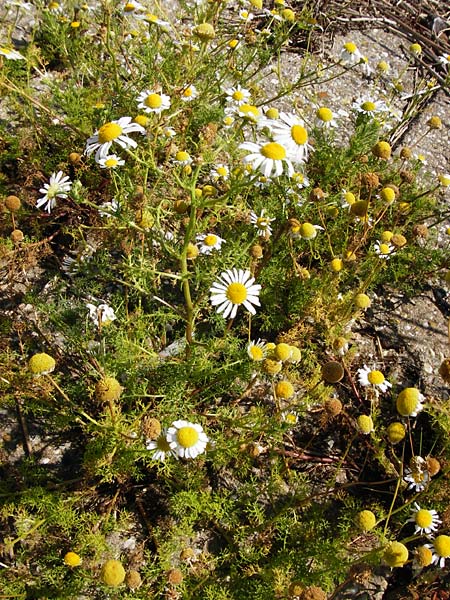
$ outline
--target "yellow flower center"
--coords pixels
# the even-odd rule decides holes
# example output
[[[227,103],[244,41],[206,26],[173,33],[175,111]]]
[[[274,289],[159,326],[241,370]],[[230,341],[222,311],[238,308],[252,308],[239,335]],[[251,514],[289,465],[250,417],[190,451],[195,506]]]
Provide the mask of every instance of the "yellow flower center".
[[[308,134],[306,130],[303,126],[299,125],[293,125],[291,128],[291,136],[294,141],[297,145],[305,145],[308,139]]]
[[[379,248],[380,254],[385,255],[391,254],[390,253],[390,248],[388,244],[383,243],[379,245]]]
[[[234,120],[234,118],[230,116],[228,116],[224,118],[223,122],[225,126],[229,126],[233,124]]]
[[[193,91],[191,87],[187,88],[183,91],[183,96],[186,97],[191,97],[193,95]]]
[[[189,160],[190,156],[189,156],[188,152],[184,151],[178,151],[176,154],[176,160],[179,161],[183,162]]]
[[[415,523],[421,528],[428,528],[432,523],[433,519],[432,515],[430,511],[423,509],[419,509],[415,515]]]
[[[59,8],[59,3],[55,1],[53,1],[48,4],[48,8],[51,10],[55,10],[55,9]]]
[[[117,138],[122,134],[122,127],[116,123],[110,122],[104,125],[99,129],[98,133],[98,137],[100,144],[112,141]]]
[[[438,177],[439,181],[442,186],[446,187],[450,186],[450,175],[446,175],[440,174]]]
[[[361,106],[362,110],[367,111],[374,111],[376,108],[376,104],[370,101],[366,101],[361,104]]]
[[[264,355],[263,349],[260,347],[256,345],[253,346],[249,348],[249,353],[251,356],[252,360],[257,361],[259,361],[263,359]]]
[[[218,175],[222,177],[225,177],[228,173],[228,169],[225,167],[218,167],[216,170]]]
[[[138,115],[132,120],[136,123],[144,127],[146,127],[149,123],[150,121],[148,117],[144,115]]]
[[[415,556],[419,566],[424,567],[429,566],[432,562],[432,551],[428,548],[424,546],[420,546],[416,551]]]
[[[356,52],[357,50],[357,45],[352,42],[348,42],[344,44],[344,47],[346,51],[352,54]]]
[[[303,174],[301,173],[294,173],[292,177],[293,180],[299,184],[303,184],[305,180],[305,178]]]
[[[444,535],[439,535],[434,541],[433,546],[436,553],[439,557],[443,557],[445,558],[450,556],[450,536]]]
[[[376,370],[373,370],[369,372],[368,377],[369,382],[373,385],[377,385],[382,384],[385,380],[384,376],[380,371]]]
[[[299,232],[301,236],[305,239],[313,239],[317,234],[316,228],[310,223],[303,223],[300,227]]]
[[[261,154],[266,158],[274,160],[282,160],[286,158],[286,152],[285,148],[281,145],[275,142],[271,142],[264,145],[261,149]]]
[[[79,21],[74,21],[72,22],[71,22],[70,26],[73,28],[79,28],[81,24]]]
[[[177,440],[180,445],[184,448],[189,448],[195,445],[199,439],[199,435],[198,431],[194,428],[190,426],[186,426],[179,429],[177,433]]]
[[[287,413],[284,418],[286,423],[292,424],[296,424],[297,422],[297,415],[294,413]]]
[[[12,50],[4,47],[0,47],[0,53],[1,53],[7,56],[12,53]]]
[[[347,192],[344,194],[344,198],[347,203],[347,204],[351,205],[355,203],[356,202],[356,198],[354,194],[351,192]]]
[[[333,116],[333,115],[332,111],[328,108],[326,107],[322,107],[317,110],[317,116],[320,120],[324,122],[328,122],[332,120]]]
[[[134,11],[136,7],[135,6],[132,2],[129,2],[125,4],[124,9],[125,12],[130,12]]]
[[[232,95],[233,100],[239,101],[244,99],[244,93],[240,90],[236,90]]]
[[[276,394],[278,398],[287,399],[291,398],[294,394],[294,388],[292,384],[288,381],[281,381],[276,384],[275,388]]]
[[[208,234],[203,240],[205,245],[210,246],[214,246],[217,242],[218,239],[216,235],[212,234]]]
[[[144,103],[146,106],[153,109],[160,108],[162,104],[162,99],[160,95],[156,93],[152,93],[145,98]]]
[[[226,296],[231,303],[236,304],[241,304],[247,299],[248,293],[245,285],[239,282],[234,282],[229,284],[226,291]]]
[[[228,43],[229,48],[234,49],[239,44],[239,40],[235,39],[231,40]]]
[[[110,159],[106,159],[104,165],[105,163],[105,166],[110,168],[118,165],[118,160],[114,158],[108,158]]]
[[[254,120],[260,117],[260,112],[256,106],[248,104],[242,104],[239,108],[240,114],[241,112],[244,116]]]
[[[264,217],[258,217],[256,221],[256,225],[261,229],[264,229],[268,228],[270,223],[269,222],[268,218]]]
[[[152,23],[156,23],[159,19],[158,19],[157,15],[155,15],[151,13],[146,13],[145,18],[148,22]]]

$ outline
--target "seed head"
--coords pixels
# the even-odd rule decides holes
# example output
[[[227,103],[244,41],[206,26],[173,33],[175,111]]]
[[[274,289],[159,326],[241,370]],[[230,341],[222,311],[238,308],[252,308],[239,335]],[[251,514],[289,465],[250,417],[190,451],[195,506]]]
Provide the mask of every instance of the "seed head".
[[[97,399],[103,402],[114,401],[118,400],[123,390],[123,389],[119,382],[113,377],[105,377],[96,383],[95,390],[95,395]]]
[[[101,573],[101,578],[104,583],[109,586],[114,587],[118,587],[124,582],[125,578],[125,570],[123,566],[120,561],[111,559],[111,560],[106,561],[102,568]]]
[[[215,38],[215,31],[213,26],[209,23],[201,23],[194,28],[193,33],[203,42],[207,42]]]
[[[431,129],[441,129],[442,127],[442,123],[441,119],[437,116],[432,116],[427,122],[428,127]]]
[[[17,196],[13,195],[8,195],[5,201],[5,204],[6,208],[12,212],[16,212],[20,209],[21,205],[21,201]]]
[[[322,377],[326,383],[336,383],[342,380],[344,376],[344,371],[343,367],[340,362],[334,361],[329,361],[323,365],[321,370],[322,372]]]
[[[391,239],[392,244],[396,247],[400,248],[406,245],[407,241],[405,237],[401,234],[394,234]]]
[[[401,567],[407,562],[409,554],[408,550],[405,545],[397,541],[393,541],[385,548],[383,556],[385,562],[389,567],[393,568],[397,567]]]
[[[15,244],[17,244],[23,241],[24,237],[24,236],[23,232],[19,229],[15,229],[11,232],[10,237],[11,241]]]
[[[140,575],[138,571],[134,570],[130,570],[126,575],[125,582],[128,588],[132,590],[133,591],[138,589],[142,584],[142,580]]]
[[[412,150],[408,147],[403,147],[400,152],[400,157],[407,160],[411,158],[412,156]]]
[[[374,528],[376,523],[376,519],[375,515],[372,511],[368,510],[363,510],[358,513],[355,520],[358,528],[363,532],[367,532]]]
[[[251,255],[253,259],[258,259],[262,258],[263,254],[263,249],[261,245],[257,244],[256,244],[251,247],[250,252]]]
[[[371,302],[370,297],[363,293],[360,293],[355,296],[354,302],[356,307],[360,309],[366,309],[371,306]]]
[[[390,158],[391,154],[391,147],[389,143],[385,141],[379,141],[373,146],[372,150],[372,154],[376,157],[384,160],[388,160]]]
[[[326,400],[325,405],[325,412],[332,417],[339,415],[342,411],[343,405],[342,407],[342,402],[337,398],[330,398]]]
[[[28,363],[28,367],[32,374],[36,376],[47,374],[52,372],[55,368],[56,364],[54,359],[49,355],[45,353],[39,353],[32,356]]]
[[[389,425],[387,429],[387,435],[389,440],[393,445],[403,440],[406,434],[406,429],[404,425],[400,422],[394,422]]]

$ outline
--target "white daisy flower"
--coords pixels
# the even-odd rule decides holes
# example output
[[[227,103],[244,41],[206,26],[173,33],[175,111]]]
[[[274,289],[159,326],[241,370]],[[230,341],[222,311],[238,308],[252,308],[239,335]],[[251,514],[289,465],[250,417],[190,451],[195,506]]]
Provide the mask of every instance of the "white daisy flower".
[[[87,302],[86,307],[89,311],[89,316],[94,324],[98,327],[101,325],[107,325],[113,321],[117,318],[114,311],[112,307],[111,307],[105,303],[102,303],[97,306]]]
[[[176,136],[176,131],[173,127],[167,126],[169,127],[164,127],[158,130],[158,134],[159,133],[164,137],[170,139]]]
[[[248,355],[251,360],[258,362],[264,359],[266,355],[266,346],[265,342],[260,339],[256,341],[250,341],[247,345],[246,349]]]
[[[281,112],[279,118],[271,126],[271,130],[274,141],[282,145],[287,151],[290,159],[296,163],[301,163],[306,161],[308,157],[308,150],[312,148],[308,143],[308,133],[305,127],[302,119],[291,113],[285,113]]]
[[[111,201],[102,203],[98,208],[99,215],[102,217],[107,217],[107,218],[111,217],[116,216],[120,208],[120,204],[114,197]]]
[[[225,112],[226,116],[232,117],[237,115],[245,120],[250,122],[257,123],[262,115],[261,111],[255,106],[247,103],[237,105],[233,104],[225,108]]]
[[[190,165],[193,161],[193,160],[189,153],[185,151],[177,151],[174,158],[173,163],[178,165],[185,166]]]
[[[302,189],[307,187],[311,184],[310,183],[309,179],[304,173],[297,171],[293,173],[291,177],[291,181],[292,185],[299,189]]]
[[[316,115],[315,113],[316,118],[315,123],[317,127],[324,129],[328,129],[332,128],[337,127],[337,123],[333,113],[331,109],[327,107],[321,107],[316,110]]]
[[[137,98],[138,108],[143,110],[144,112],[151,113],[159,114],[163,111],[169,109],[171,105],[171,101],[169,96],[165,94],[152,90],[147,89],[141,92]]]
[[[200,234],[196,236],[196,241],[201,242],[200,253],[207,255],[211,254],[213,250],[220,251],[222,244],[226,242],[224,239],[212,233],[206,234]]]
[[[140,13],[142,14],[143,13],[147,10],[145,6],[144,7],[141,3],[134,1],[136,0],[132,0],[128,1],[124,4],[122,9],[122,13],[127,16],[136,16]]]
[[[99,159],[98,164],[99,164],[101,168],[108,169],[114,169],[119,166],[123,166],[126,162],[124,160],[119,158],[116,154],[112,154]]]
[[[51,175],[48,184],[46,184],[39,190],[44,196],[37,201],[36,205],[37,209],[43,207],[49,214],[56,205],[56,198],[67,198],[71,188],[72,184],[69,177],[64,175],[63,171],[59,171]]]
[[[365,365],[363,368],[358,369],[358,380],[361,385],[365,387],[370,386],[375,390],[385,393],[393,385],[388,381],[386,380],[382,372],[378,370],[371,369]]]
[[[377,241],[374,245],[374,249],[375,253],[379,256],[380,259],[389,260],[391,257],[392,252],[394,251],[394,247],[392,244],[384,242],[377,240]]]
[[[244,9],[243,9],[239,11],[239,17],[242,21],[246,22],[250,22],[254,17],[254,14]]]
[[[359,63],[363,57],[361,53],[357,47],[355,43],[350,41],[343,44],[342,51],[341,49],[340,59],[343,64],[348,66],[352,66]]]
[[[361,98],[354,102],[352,106],[354,110],[363,114],[374,117],[377,113],[389,110],[385,102],[381,100],[374,100],[366,98]]]
[[[156,450],[152,455],[152,459],[158,461],[164,462],[167,456],[170,455],[177,457],[177,455],[171,448],[167,439],[167,429],[164,429],[156,440],[147,440],[146,445],[147,450]]]
[[[264,237],[269,237],[272,233],[272,229],[270,225],[271,222],[275,221],[275,218],[271,218],[265,215],[265,209],[262,209],[259,217],[255,212],[251,212],[250,219],[252,224],[254,224],[257,230],[258,234]]]
[[[25,60],[25,57],[17,51],[13,49],[5,47],[0,46],[0,55],[3,56],[9,60]]]
[[[226,181],[229,177],[229,168],[227,165],[220,163],[216,164],[216,166],[215,164],[210,173],[211,179],[214,181],[223,180],[221,181]]]
[[[283,174],[284,168],[287,168],[287,173],[290,177],[295,172],[292,164],[288,157],[287,149],[281,143],[275,142],[270,142],[263,144],[258,144],[251,142],[245,142],[238,147],[251,152],[243,159],[246,164],[251,164],[253,169],[261,172],[265,177],[270,178],[274,170],[274,176],[279,176]]]
[[[443,66],[448,67],[450,64],[450,55],[442,55],[439,57],[439,61]]]
[[[198,92],[197,88],[193,85],[189,85],[183,89],[181,93],[181,100],[184,102],[189,102],[193,100],[198,97]]]
[[[413,522],[415,525],[415,534],[433,535],[437,531],[438,527],[442,522],[436,510],[429,510],[421,508],[415,501],[414,503],[414,507],[412,511],[412,515],[408,522]]]
[[[425,490],[430,480],[430,475],[426,467],[426,460],[419,456],[415,456],[410,463],[410,467],[406,467],[404,471],[404,480],[408,485],[407,490],[414,491],[417,493],[421,492]]]
[[[156,15],[149,12],[146,12],[146,13],[138,17],[140,18],[144,21],[152,25],[157,25],[166,31],[168,31],[172,28],[170,22],[161,19]]]
[[[242,304],[253,315],[256,311],[253,305],[260,306],[259,295],[261,289],[261,285],[255,283],[255,279],[248,270],[233,268],[221,273],[219,280],[213,284],[210,289],[211,295],[210,300],[212,305],[217,307],[217,313],[223,313],[223,318],[235,318],[238,307]]]
[[[282,421],[292,426],[298,423],[298,413],[295,411],[290,410],[286,410],[281,413],[281,415]]]
[[[124,149],[137,147],[137,143],[127,135],[135,131],[145,135],[145,129],[140,125],[133,122],[131,117],[121,117],[120,119],[106,123],[98,129],[93,136],[88,139],[86,144],[85,153],[88,156],[96,150],[95,160],[97,162],[109,155],[110,146],[115,142]]]
[[[432,544],[425,544],[425,546],[432,550],[433,555],[431,563],[442,568],[445,566],[445,560],[450,557],[450,536],[446,535],[439,535],[433,540]]]
[[[204,452],[209,441],[200,424],[196,424],[183,420],[177,420],[168,428],[166,438],[170,448],[177,456],[184,458],[195,458]]]

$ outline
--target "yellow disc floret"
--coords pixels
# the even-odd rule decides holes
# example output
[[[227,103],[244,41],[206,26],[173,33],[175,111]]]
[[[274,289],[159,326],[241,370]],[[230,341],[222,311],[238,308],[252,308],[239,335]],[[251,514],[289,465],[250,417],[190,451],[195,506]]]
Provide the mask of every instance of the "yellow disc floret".
[[[308,134],[306,130],[303,126],[296,124],[291,127],[291,136],[294,141],[297,145],[305,145],[308,140]]]
[[[409,554],[408,550],[405,545],[399,542],[395,541],[389,544],[384,551],[383,557],[385,562],[389,567],[393,568],[397,567],[401,567],[407,562]]]
[[[43,375],[50,373],[55,369],[56,363],[54,359],[49,355],[45,353],[38,353],[31,357],[28,363],[28,367],[31,372],[34,376]]]
[[[80,566],[82,564],[82,560],[80,556],[74,552],[70,551],[65,554],[64,558],[64,562],[67,566],[74,567]]]
[[[332,120],[333,118],[333,114],[331,110],[329,108],[325,107],[321,107],[316,111],[316,115],[318,119],[324,122],[328,122]]]
[[[419,509],[415,514],[414,518],[416,525],[417,525],[421,528],[429,528],[431,524],[432,526],[433,520],[433,516],[430,511],[429,511],[425,509]]]
[[[374,528],[376,523],[376,519],[375,515],[372,511],[368,510],[363,510],[356,515],[356,523],[358,528],[363,532],[367,532]]]
[[[103,566],[101,572],[101,578],[104,583],[109,586],[113,587],[117,587],[122,584],[125,579],[125,570],[120,561],[111,559],[107,561]]]
[[[283,380],[276,383],[275,388],[275,392],[277,397],[283,399],[287,399],[291,398],[294,394],[294,388],[292,384],[287,380]]]
[[[275,142],[270,142],[261,147],[261,154],[266,158],[274,160],[282,160],[286,158],[286,152],[285,148],[281,145]]]
[[[274,354],[277,359],[282,361],[286,361],[290,359],[291,353],[291,347],[289,344],[285,343],[280,343],[275,346],[274,350]]]
[[[450,536],[446,535],[439,535],[434,539],[433,545],[435,552],[439,557],[445,558],[450,557]]]
[[[189,448],[195,445],[199,438],[199,433],[194,427],[186,426],[180,428],[177,432],[177,440],[180,445],[184,448]]]
[[[420,402],[420,391],[416,388],[405,388],[398,396],[396,402],[396,408],[400,415],[405,417],[410,416],[415,413],[418,406]]]
[[[389,440],[393,445],[403,440],[406,434],[406,428],[401,422],[395,422],[390,424],[387,430],[387,435]]]
[[[100,127],[98,134],[98,139],[101,144],[106,143],[118,138],[122,133],[122,127],[116,123],[110,122]]]
[[[234,282],[229,284],[226,291],[226,296],[231,303],[235,304],[241,304],[247,299],[248,293],[246,288],[244,284],[238,282]]]
[[[103,402],[113,401],[118,400],[121,394],[123,389],[119,382],[113,377],[105,377],[96,383],[95,390],[95,395],[97,399]]]
[[[376,370],[373,370],[369,372],[367,377],[369,381],[372,385],[377,385],[381,384],[385,381],[385,377],[384,376],[380,371]]]

